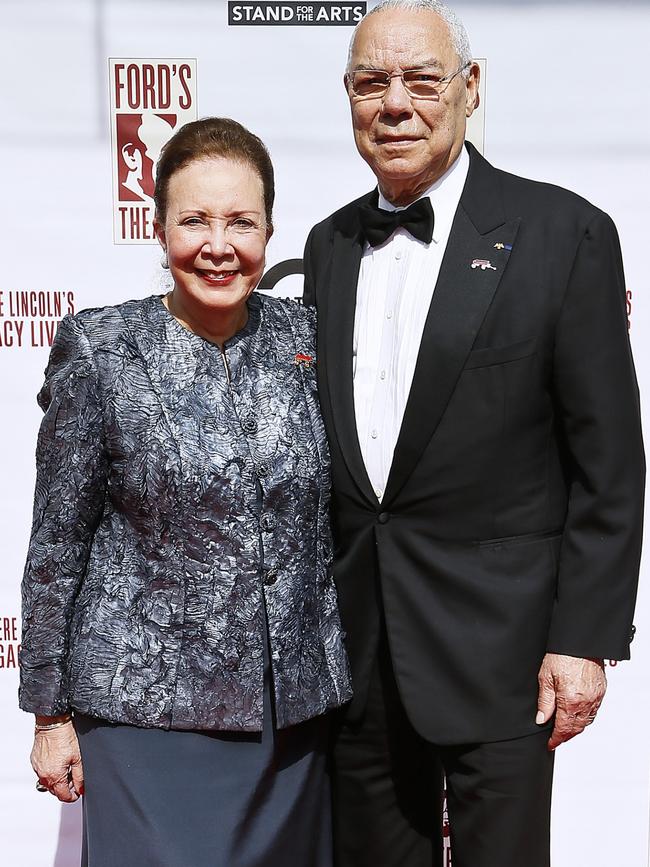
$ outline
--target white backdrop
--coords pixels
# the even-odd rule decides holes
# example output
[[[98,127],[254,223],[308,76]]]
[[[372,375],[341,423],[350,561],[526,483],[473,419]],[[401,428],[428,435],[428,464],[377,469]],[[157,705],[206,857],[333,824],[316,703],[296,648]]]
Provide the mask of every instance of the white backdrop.
[[[308,227],[338,206],[369,189],[373,178],[354,150],[341,78],[351,29],[343,26],[228,26],[227,3],[220,0],[56,0],[0,0],[0,80],[3,84],[0,118],[0,405],[2,413],[0,460],[0,700],[2,704],[0,752],[0,857],[3,867],[74,867],[78,862],[78,808],[62,808],[52,797],[37,794],[28,760],[33,720],[16,709],[19,585],[31,518],[34,443],[40,416],[35,400],[46,362],[45,338],[48,316],[24,317],[21,346],[9,305],[17,292],[73,293],[75,309],[142,296],[158,289],[161,277],[157,247],[113,244],[108,57],[197,59],[198,113],[233,116],[259,134],[269,146],[277,172],[276,232],[269,247],[268,265],[300,256]],[[485,153],[491,162],[510,171],[569,187],[609,211],[619,228],[632,304],[632,335],[642,393],[650,393],[650,297],[647,291],[648,252],[647,183],[650,130],[643,68],[650,28],[650,7],[640,3],[567,2],[561,4],[457,2],[477,56],[489,58]],[[632,662],[609,669],[610,691],[596,725],[558,753],[553,820],[553,867],[647,867],[650,782],[649,694],[650,630],[647,613],[648,588],[641,586]],[[292,276],[276,287],[279,294],[298,294],[300,279]]]

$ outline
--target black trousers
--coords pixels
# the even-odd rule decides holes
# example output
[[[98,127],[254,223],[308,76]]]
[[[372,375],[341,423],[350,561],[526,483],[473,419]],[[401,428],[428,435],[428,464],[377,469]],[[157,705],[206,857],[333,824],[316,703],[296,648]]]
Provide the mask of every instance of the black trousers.
[[[443,775],[446,779],[453,867],[550,867],[550,814],[553,756],[546,748],[550,732],[546,728],[532,736],[494,743],[437,746],[426,741],[411,726],[399,697],[385,640],[381,642],[370,684],[366,711],[361,721],[353,726],[340,723],[336,734],[333,769],[335,867],[443,867],[442,822]]]

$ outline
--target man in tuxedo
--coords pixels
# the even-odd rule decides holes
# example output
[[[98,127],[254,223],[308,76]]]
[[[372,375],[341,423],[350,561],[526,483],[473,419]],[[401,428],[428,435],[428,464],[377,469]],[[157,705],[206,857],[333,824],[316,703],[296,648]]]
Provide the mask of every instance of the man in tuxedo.
[[[442,775],[446,774],[454,867],[547,867],[553,750],[592,722],[605,692],[604,659],[628,659],[640,552],[644,467],[637,388],[628,339],[622,262],[615,226],[606,214],[569,191],[497,171],[464,141],[466,121],[478,103],[479,67],[472,61],[466,33],[451,11],[434,0],[383,0],[355,28],[345,80],[357,148],[377,177],[378,189],[344,207],[312,229],[305,251],[305,302],[319,308],[319,392],[332,450],[335,573],[356,693],[341,724],[335,749],[335,839],[338,867],[428,867],[442,863],[439,821]]]

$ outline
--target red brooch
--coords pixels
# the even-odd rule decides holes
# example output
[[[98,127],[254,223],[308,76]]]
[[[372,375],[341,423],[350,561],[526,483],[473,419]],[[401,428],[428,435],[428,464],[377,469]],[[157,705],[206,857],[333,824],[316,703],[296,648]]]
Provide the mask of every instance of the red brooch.
[[[297,365],[303,365],[307,368],[310,368],[312,363],[314,360],[313,356],[303,353],[299,352],[295,354],[294,363]]]

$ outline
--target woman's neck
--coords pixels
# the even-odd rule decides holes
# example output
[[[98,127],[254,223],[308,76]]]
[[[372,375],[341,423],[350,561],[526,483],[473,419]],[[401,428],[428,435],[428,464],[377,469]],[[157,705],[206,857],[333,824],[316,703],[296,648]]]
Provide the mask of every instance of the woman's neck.
[[[248,309],[245,301],[235,308],[216,311],[207,309],[203,306],[191,304],[180,300],[177,292],[173,290],[163,298],[163,302],[169,311],[185,328],[203,338],[223,348],[224,343],[232,337],[245,326],[248,320]]]

